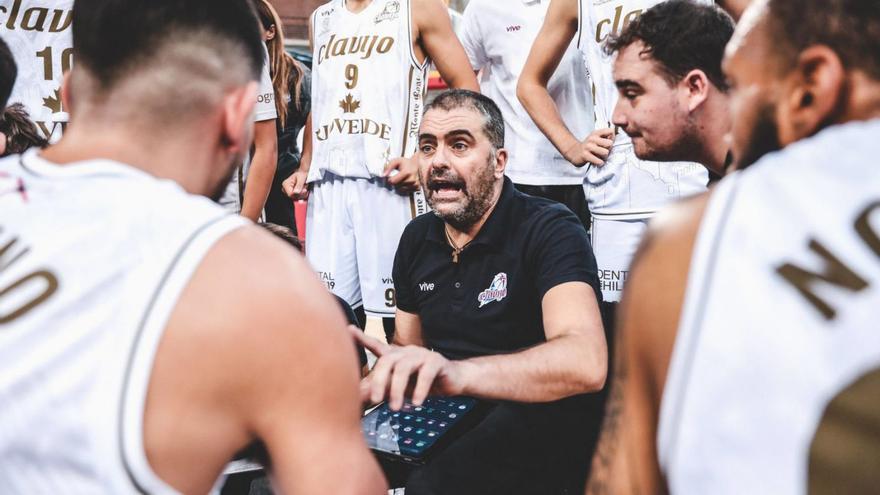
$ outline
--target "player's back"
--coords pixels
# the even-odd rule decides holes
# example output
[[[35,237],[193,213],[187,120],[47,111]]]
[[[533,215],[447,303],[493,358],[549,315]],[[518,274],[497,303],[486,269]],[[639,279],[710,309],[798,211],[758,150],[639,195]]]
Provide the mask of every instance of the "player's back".
[[[173,182],[161,181],[133,168],[110,161],[95,160],[62,166],[50,164],[33,153],[0,160],[0,404],[0,487],[10,493],[91,493],[162,492],[170,490],[150,469],[143,447],[143,411],[155,350],[179,295],[209,248],[223,235],[243,224],[241,218],[230,216],[207,199],[189,195]]]
[[[877,330],[877,309],[880,305],[880,179],[873,161],[880,153],[880,120],[836,126],[766,157],[751,168],[725,179],[714,191],[701,224],[692,257],[687,290],[661,407],[657,451],[672,493],[761,493],[788,494],[814,492],[824,473],[836,473],[839,483],[864,481],[857,472],[874,462],[873,475],[876,483],[878,442],[864,433],[880,426],[880,391],[877,386],[880,367],[880,334]],[[838,485],[843,494],[853,490]],[[851,416],[839,422],[841,412]]]

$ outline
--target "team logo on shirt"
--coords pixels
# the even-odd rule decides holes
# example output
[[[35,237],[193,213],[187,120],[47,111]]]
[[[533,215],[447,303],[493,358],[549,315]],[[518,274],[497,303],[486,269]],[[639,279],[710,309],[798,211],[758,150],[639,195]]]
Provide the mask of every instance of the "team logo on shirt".
[[[386,3],[384,8],[382,12],[375,18],[375,24],[388,20],[393,20],[398,18],[400,9],[400,5],[397,0],[393,0]]]
[[[507,287],[507,274],[502,272],[496,275],[488,288],[480,293],[477,298],[480,303],[479,309],[492,302],[499,302],[505,298],[508,294]]]

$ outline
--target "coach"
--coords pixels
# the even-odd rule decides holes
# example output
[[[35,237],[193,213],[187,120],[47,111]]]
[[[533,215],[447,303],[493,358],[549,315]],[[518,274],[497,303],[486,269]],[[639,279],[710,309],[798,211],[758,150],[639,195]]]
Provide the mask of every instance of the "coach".
[[[607,351],[597,303],[600,297],[596,263],[581,221],[563,205],[517,192],[504,174],[508,153],[503,149],[504,123],[497,106],[489,99],[471,91],[457,90],[442,94],[426,109],[419,135],[419,170],[426,197],[434,212],[414,219],[403,233],[394,265],[394,282],[397,293],[396,338],[389,346],[356,334],[380,358],[361,388],[371,401],[388,399],[393,410],[402,406],[407,389],[413,382],[412,401],[419,405],[428,394],[473,396],[498,402],[496,407],[482,422],[409,479],[406,495],[429,493],[557,493],[581,488],[591,452],[588,446],[597,426],[588,419],[596,400],[584,394],[602,389],[606,377]]]

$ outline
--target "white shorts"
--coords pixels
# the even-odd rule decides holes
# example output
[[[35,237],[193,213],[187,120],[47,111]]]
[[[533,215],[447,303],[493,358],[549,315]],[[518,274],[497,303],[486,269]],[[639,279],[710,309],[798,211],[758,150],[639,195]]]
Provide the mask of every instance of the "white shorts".
[[[393,261],[402,232],[415,215],[424,211],[423,200],[398,193],[382,179],[345,178],[326,172],[322,179],[313,183],[308,202],[306,229],[306,257],[321,279],[333,293],[342,298],[354,308],[363,306],[368,316],[393,317],[397,308],[392,275]]]
[[[620,302],[623,288],[629,273],[630,264],[645,231],[650,218],[623,220],[611,220],[594,217],[592,221],[591,236],[591,241],[598,267],[600,285],[605,302]]]

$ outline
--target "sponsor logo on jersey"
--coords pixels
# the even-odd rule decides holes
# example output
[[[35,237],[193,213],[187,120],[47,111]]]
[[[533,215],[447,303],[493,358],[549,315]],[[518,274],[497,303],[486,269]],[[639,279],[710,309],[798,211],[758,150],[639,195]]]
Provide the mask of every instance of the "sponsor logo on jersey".
[[[483,291],[478,295],[479,307],[480,308],[492,302],[499,302],[505,298],[508,294],[507,287],[507,274],[503,272],[496,275],[493,280],[488,289]]]
[[[429,292],[434,290],[435,288],[435,283],[423,282],[419,284],[419,289],[423,292]]]
[[[333,290],[336,284],[334,276],[331,272],[324,272],[318,271],[317,273],[321,281],[324,283],[328,290]]]
[[[521,31],[522,27],[521,25],[513,25],[506,27],[506,32],[510,33],[511,32]]]
[[[71,25],[72,17],[72,9],[51,9],[47,7],[33,7],[22,10],[22,0],[13,0],[11,7],[0,6],[0,13],[6,14],[5,25],[6,29],[11,30],[20,29],[26,31],[32,31],[58,33],[66,29]]]
[[[394,45],[395,39],[389,36],[381,37],[377,35],[372,35],[337,38],[335,34],[330,36],[328,42],[320,46],[318,53],[318,65],[331,58],[349,55],[360,55],[360,59],[365,60],[373,56],[375,53],[382,54],[388,53]]]
[[[383,11],[375,18],[375,24],[388,20],[394,20],[399,17],[400,5],[397,0],[391,0],[385,4]]]
[[[607,39],[609,35],[615,35],[622,31],[629,23],[637,19],[643,11],[643,9],[638,9],[623,13],[623,5],[619,5],[615,8],[612,16],[601,20],[597,23],[595,37],[597,43],[602,43]]]
[[[361,135],[363,134],[376,136],[384,140],[390,140],[391,136],[391,127],[386,124],[382,124],[367,118],[359,119],[348,119],[334,118],[330,123],[322,125],[315,131],[316,138],[320,141],[325,141],[335,135]]]

